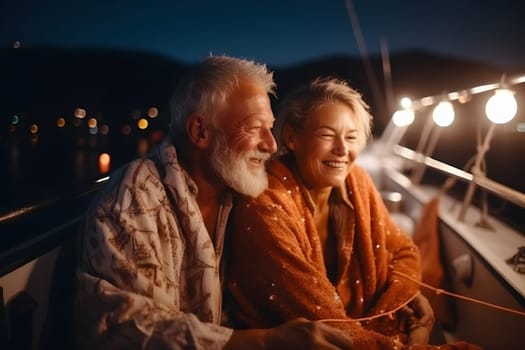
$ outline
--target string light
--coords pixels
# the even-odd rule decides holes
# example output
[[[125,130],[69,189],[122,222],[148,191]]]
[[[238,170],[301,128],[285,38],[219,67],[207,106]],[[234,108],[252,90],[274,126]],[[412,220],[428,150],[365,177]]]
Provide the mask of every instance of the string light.
[[[517,110],[517,103],[513,91],[506,89],[497,89],[493,95],[489,99],[486,104],[485,111],[487,118],[492,122],[496,124],[504,124],[508,122],[513,119],[516,114]]]
[[[448,101],[442,101],[434,108],[432,115],[433,120],[435,124],[441,127],[446,127],[450,125],[454,120],[455,115],[453,105]]]
[[[407,108],[405,109],[396,111],[393,116],[393,121],[395,125],[399,127],[406,126],[410,125],[414,120],[414,112],[411,108]]]

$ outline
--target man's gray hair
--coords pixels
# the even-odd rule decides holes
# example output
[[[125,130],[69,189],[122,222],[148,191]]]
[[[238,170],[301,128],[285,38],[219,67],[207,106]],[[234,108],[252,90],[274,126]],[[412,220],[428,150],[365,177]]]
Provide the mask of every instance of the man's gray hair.
[[[273,72],[269,71],[265,65],[249,60],[225,56],[215,56],[211,55],[191,69],[179,83],[170,101],[170,108],[171,118],[169,135],[180,153],[188,144],[188,140],[186,132],[186,119],[193,114],[198,114],[209,120],[216,127],[216,114],[228,98],[243,80],[261,86],[270,94],[275,95],[275,83],[273,79]]]

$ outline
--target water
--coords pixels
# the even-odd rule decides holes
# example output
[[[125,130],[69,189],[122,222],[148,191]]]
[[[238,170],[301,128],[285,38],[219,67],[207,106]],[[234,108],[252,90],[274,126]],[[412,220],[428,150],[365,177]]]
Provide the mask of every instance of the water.
[[[88,186],[96,180],[108,175],[115,169],[134,158],[146,155],[162,138],[164,134],[161,130],[155,130],[125,135],[118,133],[106,135],[91,135],[87,132],[82,135],[72,135],[66,130],[55,130],[55,132],[42,135],[30,135],[26,133],[15,133],[2,137],[0,158],[2,166],[0,172],[0,215],[22,207],[36,204],[52,197]],[[100,160],[101,154],[108,154],[110,158],[110,166],[104,166]]]

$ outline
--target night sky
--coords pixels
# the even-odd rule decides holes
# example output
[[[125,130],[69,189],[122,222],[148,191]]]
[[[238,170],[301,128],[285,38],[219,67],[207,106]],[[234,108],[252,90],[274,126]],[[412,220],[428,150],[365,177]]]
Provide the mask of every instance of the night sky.
[[[272,0],[258,1],[244,0],[209,1],[201,0],[99,0],[2,0],[0,7],[0,47],[13,47],[18,42],[23,47],[50,45],[64,47],[103,47],[135,49],[159,53],[186,62],[194,62],[209,54],[225,54],[253,59],[272,65],[286,65],[319,56],[337,54],[360,54],[345,0],[304,0],[300,1]],[[381,42],[385,42],[391,53],[400,49],[422,48],[440,54],[472,58],[491,63],[523,67],[525,60],[525,2],[516,0],[480,1],[462,0],[431,1],[353,0],[368,55],[380,53]]]

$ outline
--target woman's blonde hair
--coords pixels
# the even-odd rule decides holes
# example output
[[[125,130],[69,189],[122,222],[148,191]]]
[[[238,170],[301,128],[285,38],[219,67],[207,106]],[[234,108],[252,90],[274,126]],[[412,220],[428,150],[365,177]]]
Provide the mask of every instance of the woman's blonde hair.
[[[353,113],[355,123],[358,131],[358,136],[359,152],[363,149],[371,136],[372,118],[369,112],[369,106],[362,98],[361,94],[349,86],[346,81],[337,78],[329,77],[320,77],[315,79],[307,85],[301,87],[292,92],[284,99],[277,112],[275,130],[276,137],[279,148],[279,154],[284,154],[289,152],[283,141],[282,129],[285,125],[289,126],[294,130],[298,132],[302,131],[306,121],[316,109],[325,104],[340,103],[348,106]]]

